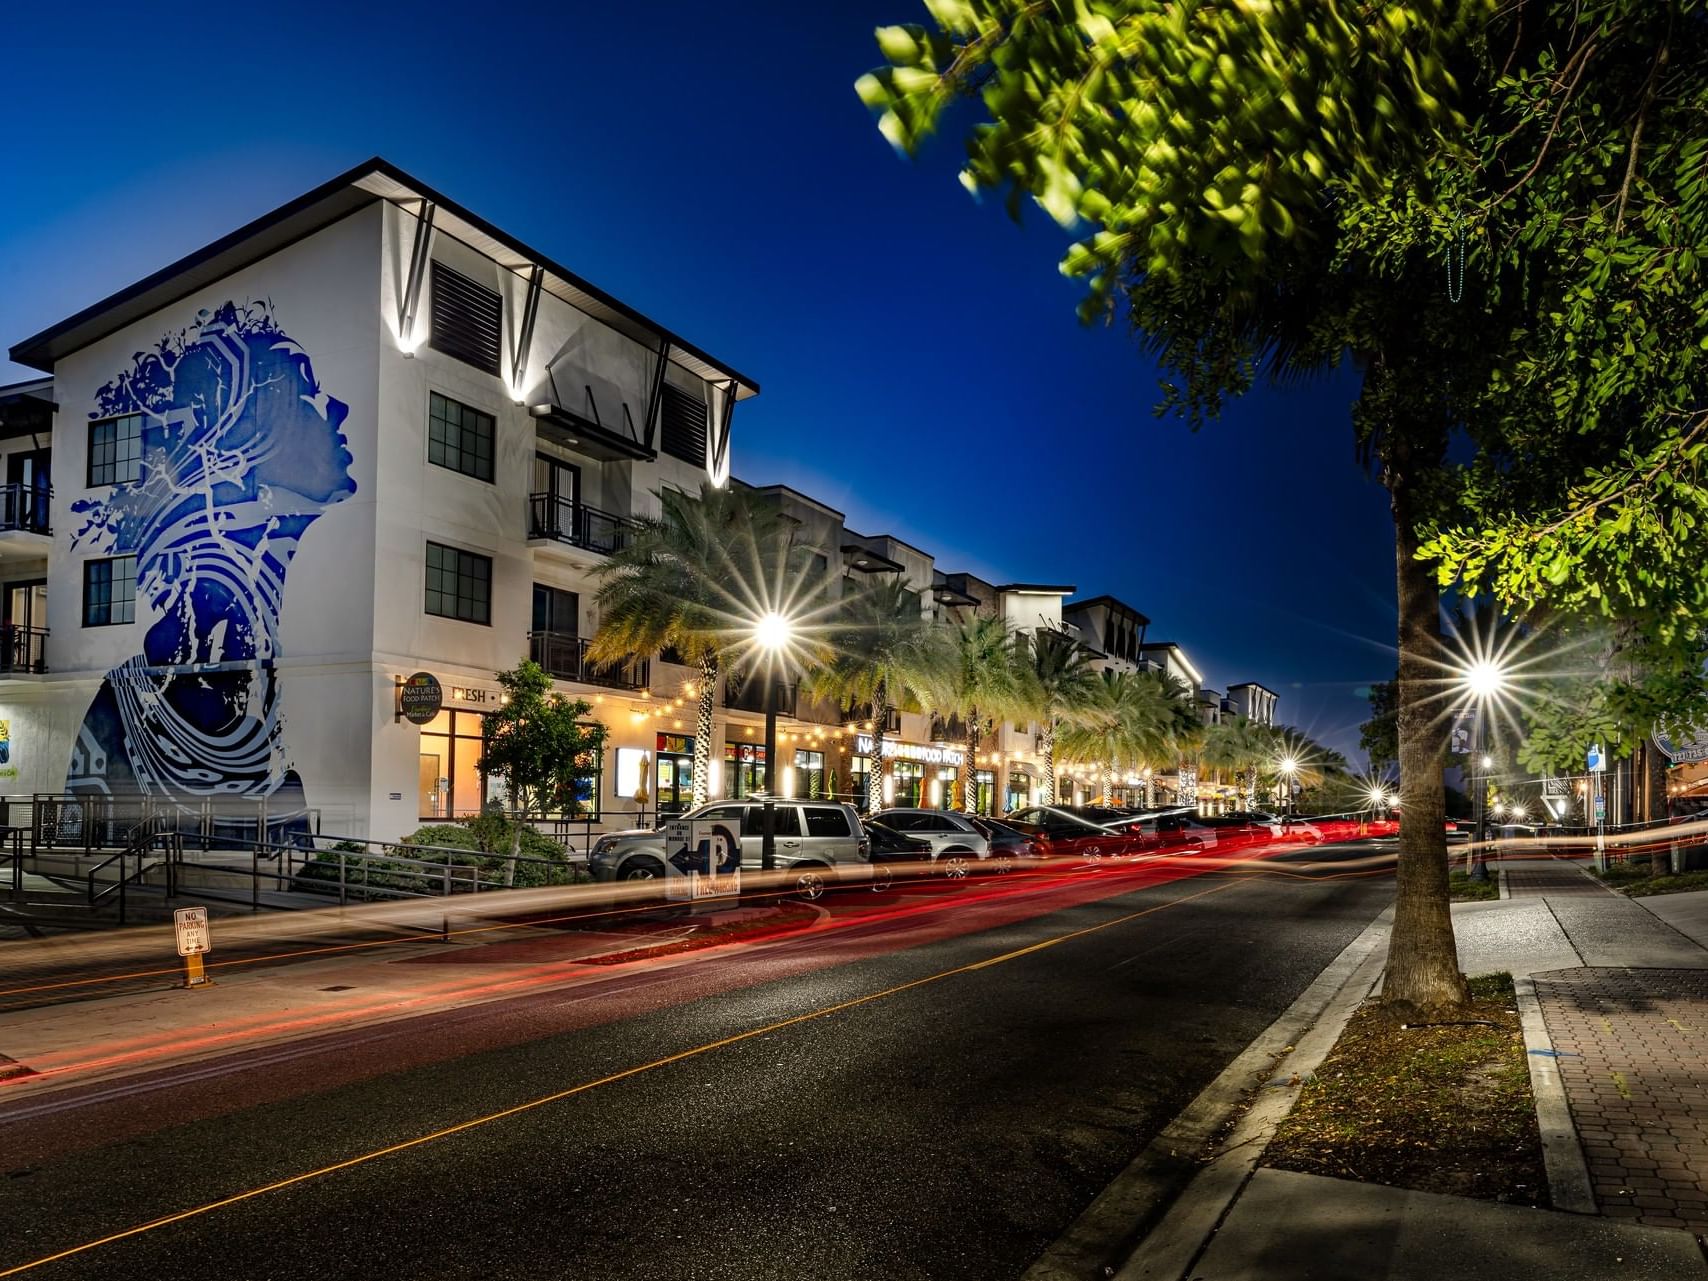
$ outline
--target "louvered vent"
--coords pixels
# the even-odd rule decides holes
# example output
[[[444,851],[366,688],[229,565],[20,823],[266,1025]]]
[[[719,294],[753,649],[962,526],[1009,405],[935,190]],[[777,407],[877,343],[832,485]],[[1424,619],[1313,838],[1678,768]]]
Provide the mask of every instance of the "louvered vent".
[[[493,376],[500,375],[501,313],[502,302],[499,294],[435,260],[431,265],[431,332],[429,342],[434,349],[464,361]]]
[[[665,382],[663,386],[661,436],[664,453],[702,467],[705,463],[708,412],[704,400]]]

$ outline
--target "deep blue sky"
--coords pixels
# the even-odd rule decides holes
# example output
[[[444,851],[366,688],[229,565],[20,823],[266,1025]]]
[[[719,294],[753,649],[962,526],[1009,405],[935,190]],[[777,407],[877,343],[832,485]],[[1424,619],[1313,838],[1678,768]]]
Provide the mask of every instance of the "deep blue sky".
[[[896,157],[850,88],[875,61],[874,25],[922,19],[919,0],[848,0],[727,6],[682,0],[640,4],[488,5],[226,7],[26,6],[7,19],[8,179],[0,208],[0,350],[378,153],[758,379],[764,392],[736,413],[736,474],[754,483],[786,482],[841,509],[861,532],[888,532],[995,581],[1074,582],[1085,595],[1113,593],[1152,617],[1151,639],[1181,641],[1214,688],[1253,678],[1282,693],[1281,716],[1354,756],[1365,685],[1392,673],[1392,536],[1383,493],[1352,461],[1348,379],[1254,394],[1201,434],[1152,416],[1156,373],[1123,329],[1083,329],[1073,317],[1079,289],[1055,269],[1066,238],[1034,209],[1017,228],[995,203],[975,204],[955,181],[961,141],[947,136],[918,164]],[[6,365],[0,383],[29,374]]]

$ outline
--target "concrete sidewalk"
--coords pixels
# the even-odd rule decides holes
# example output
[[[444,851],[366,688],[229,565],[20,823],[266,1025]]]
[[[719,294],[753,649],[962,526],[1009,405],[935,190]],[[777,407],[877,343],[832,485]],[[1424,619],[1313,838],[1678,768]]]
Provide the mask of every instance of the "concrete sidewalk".
[[[1584,1213],[1532,1209],[1261,1168],[1233,1189],[1214,1175],[1231,1155],[1225,1151],[1199,1174],[1116,1274],[1120,1281],[1336,1281],[1350,1277],[1551,1281],[1563,1276],[1708,1279],[1708,1265],[1694,1233],[1708,1231],[1708,947],[1708,892],[1636,901],[1610,891],[1573,864],[1538,859],[1507,865],[1511,898],[1453,908],[1462,968],[1469,974],[1510,971],[1518,983],[1545,1141],[1550,1176],[1576,1169],[1575,1186],[1555,1188],[1557,1204],[1573,1204]],[[1331,1043],[1343,1025],[1324,1020],[1310,1038]]]

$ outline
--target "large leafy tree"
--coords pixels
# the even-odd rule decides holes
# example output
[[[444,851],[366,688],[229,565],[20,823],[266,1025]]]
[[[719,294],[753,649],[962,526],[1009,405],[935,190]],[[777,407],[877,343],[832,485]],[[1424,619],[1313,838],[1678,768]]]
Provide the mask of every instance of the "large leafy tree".
[[[806,675],[806,686],[814,696],[833,701],[840,707],[863,705],[871,708],[872,743],[867,776],[866,812],[883,809],[884,744],[891,711],[938,710],[940,693],[950,683],[954,666],[946,628],[925,617],[919,595],[898,577],[880,580],[842,600],[830,640]],[[967,760],[966,773],[972,774],[972,760]]]
[[[1026,671],[1027,714],[1039,721],[1042,731],[1043,803],[1056,804],[1056,740],[1063,720],[1081,711],[1092,696],[1097,678],[1094,654],[1067,629],[1040,627],[1032,631],[1024,641],[1022,658]]]
[[[1699,261],[1708,182],[1701,131],[1708,38],[1699,0],[1411,0],[1274,0],[1262,5],[1153,0],[927,0],[937,28],[885,28],[878,36],[889,65],[858,86],[893,142],[916,148],[959,94],[977,92],[990,119],[969,140],[968,185],[1035,197],[1061,223],[1089,228],[1063,266],[1090,279],[1089,313],[1120,302],[1169,375],[1163,405],[1201,421],[1265,371],[1290,375],[1348,361],[1361,373],[1353,442],[1390,493],[1395,523],[1399,653],[1396,716],[1403,812],[1398,901],[1383,997],[1392,1004],[1429,1007],[1463,1001],[1446,900],[1442,775],[1451,658],[1439,630],[1439,585],[1458,577],[1490,585],[1510,604],[1631,609],[1664,645],[1699,632],[1708,586],[1680,581],[1708,507],[1694,472],[1703,445]]]
[[[1159,674],[1103,670],[1082,703],[1065,718],[1057,749],[1070,761],[1101,770],[1104,800],[1112,798],[1117,775],[1126,768],[1167,768],[1178,759],[1185,724],[1178,713],[1184,697],[1184,687],[1177,680],[1172,688]]]
[[[1277,737],[1273,728],[1265,723],[1241,716],[1217,722],[1206,729],[1200,749],[1200,763],[1222,774],[1230,774],[1236,779],[1247,809],[1256,808],[1259,775],[1264,766],[1273,762],[1277,754]]]
[[[749,489],[707,485],[697,495],[671,489],[660,492],[660,515],[646,520],[601,569],[603,580],[598,593],[599,627],[587,651],[591,662],[629,662],[670,649],[698,670],[692,801],[697,807],[708,799],[709,759],[719,677],[728,659],[750,653],[755,620],[778,607],[790,590],[802,581],[801,563],[807,553],[794,545],[791,528],[773,499]]]

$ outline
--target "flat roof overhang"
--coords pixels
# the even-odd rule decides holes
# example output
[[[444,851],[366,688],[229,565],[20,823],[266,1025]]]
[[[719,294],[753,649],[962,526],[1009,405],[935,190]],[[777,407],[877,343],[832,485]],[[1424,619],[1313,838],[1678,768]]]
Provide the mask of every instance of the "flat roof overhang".
[[[377,156],[191,254],[10,348],[11,360],[51,374],[55,361],[92,343],[382,199],[393,203],[430,202],[436,207],[434,227],[467,244],[522,277],[537,265],[544,270],[543,290],[649,347],[669,342],[672,362],[708,381],[735,383],[737,401],[759,394],[757,383]]]
[[[845,543],[841,545],[841,552],[849,558],[849,564],[856,569],[866,573],[891,572],[904,572],[905,566],[860,543]]]

